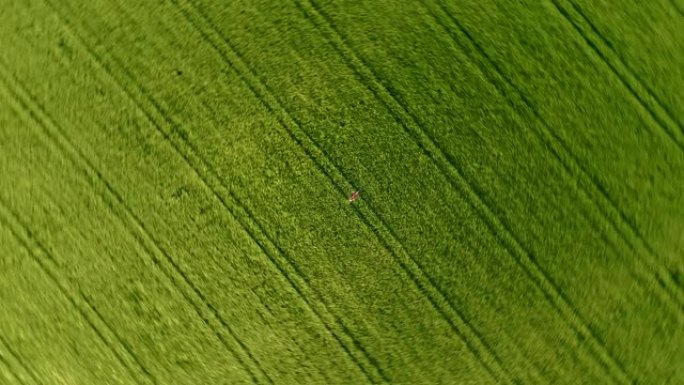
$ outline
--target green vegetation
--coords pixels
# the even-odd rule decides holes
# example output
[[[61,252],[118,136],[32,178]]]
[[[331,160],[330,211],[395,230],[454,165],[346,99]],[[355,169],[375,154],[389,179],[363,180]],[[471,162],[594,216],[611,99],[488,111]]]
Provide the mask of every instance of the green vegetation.
[[[112,0],[27,0],[3,3],[0,24],[0,384],[684,384],[684,103],[684,5],[678,0],[615,3],[583,0],[546,0],[542,2],[468,1],[178,0],[143,2]],[[362,197],[351,205],[346,198],[358,188]]]

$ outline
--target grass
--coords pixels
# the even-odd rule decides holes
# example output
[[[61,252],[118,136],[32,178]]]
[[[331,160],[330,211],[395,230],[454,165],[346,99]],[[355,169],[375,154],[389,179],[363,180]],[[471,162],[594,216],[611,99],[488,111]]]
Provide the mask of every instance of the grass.
[[[164,2],[29,0],[6,5],[0,25],[0,262],[0,379],[10,384],[233,384],[237,383],[358,384],[542,384],[678,384],[684,376],[684,193],[684,113],[681,109],[684,18],[673,1],[623,5],[619,11],[604,2],[552,0],[534,3],[416,1],[328,2],[317,0],[212,2],[204,0],[176,0]],[[349,205],[346,196],[361,187],[361,200]]]

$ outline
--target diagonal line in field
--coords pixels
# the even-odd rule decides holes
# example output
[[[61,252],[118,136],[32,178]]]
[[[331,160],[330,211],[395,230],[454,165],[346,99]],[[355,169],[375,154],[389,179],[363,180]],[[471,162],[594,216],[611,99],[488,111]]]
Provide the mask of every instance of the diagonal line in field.
[[[673,8],[680,16],[684,17],[684,5],[680,5],[677,1],[678,0],[669,0],[669,2]]]
[[[55,285],[60,293],[65,297],[82,318],[94,332],[102,343],[111,351],[122,366],[127,369],[128,373],[135,381],[139,383],[138,373],[122,355],[128,355],[135,363],[146,379],[147,383],[159,384],[141,362],[137,356],[131,351],[121,338],[104,320],[99,318],[90,304],[84,305],[78,303],[85,302],[85,295],[81,292],[71,295],[70,288],[73,284],[62,282],[58,269],[54,264],[54,258],[45,247],[32,233],[29,227],[23,223],[17,214],[11,210],[3,198],[0,198],[0,223],[7,227],[33,260]],[[113,339],[124,348],[125,353],[119,352],[108,339]],[[105,337],[105,333],[113,335],[114,337]],[[96,326],[100,323],[105,326]],[[95,316],[88,313],[93,312]]]
[[[481,192],[469,183],[450,157],[418,124],[418,120],[393,92],[382,84],[373,70],[363,59],[357,56],[334,26],[312,1],[307,0],[297,1],[298,6],[306,3],[309,13],[320,20],[318,27],[322,24],[327,31],[329,42],[338,52],[364,85],[381,101],[396,120],[414,140],[427,156],[431,158],[455,189],[467,198],[469,204],[483,220],[495,237],[499,239],[513,257],[534,280],[549,299],[554,296],[548,294],[548,287],[552,288],[551,292],[559,292],[552,283],[548,285],[549,280],[545,273],[538,267],[527,251],[523,250],[518,241],[511,232],[510,227],[496,217],[491,210],[483,201]],[[500,377],[507,375],[500,360],[492,351],[492,355],[499,367]],[[520,257],[515,255],[527,256],[521,261]]]
[[[445,296],[410,255],[405,250],[385,223],[371,210],[364,210],[355,206],[357,213],[362,220],[372,231],[401,267],[405,276],[412,281],[446,321],[478,359],[482,361],[483,342],[481,337],[461,314],[450,305]],[[327,176],[341,193],[345,193],[343,186],[351,186],[347,178],[326,156],[290,116],[264,84],[224,38],[212,43],[218,34],[210,25],[211,31],[202,35],[223,55],[225,61],[233,67],[239,67],[244,81],[251,81],[250,88],[262,102],[272,104],[268,108],[278,119],[287,131],[289,136],[299,145],[321,172]],[[491,365],[483,362],[485,368],[496,378],[498,376],[491,372]],[[207,17],[197,10],[201,17],[208,24]]]
[[[2,350],[6,350],[9,356],[15,361],[16,361],[21,368],[31,379],[33,384],[43,384],[38,379],[35,374],[26,364],[21,358],[19,354],[15,351],[5,338],[0,334],[0,361],[5,363],[8,369],[13,376],[19,381],[21,385],[29,385],[25,382],[24,378],[11,368],[11,364],[2,355]],[[10,232],[13,231],[9,228]]]
[[[539,286],[545,294],[550,302],[569,324],[577,336],[583,340],[588,341],[593,355],[607,371],[610,376],[617,382],[630,383],[629,377],[621,364],[615,360],[605,347],[603,343],[586,323],[569,300],[560,289],[537,264],[531,252],[525,250],[517,240],[518,245],[513,245],[509,251],[517,261],[529,267],[528,274]],[[500,78],[504,79],[512,88],[516,90],[518,95],[528,107],[535,111],[523,95],[503,74],[496,64],[486,53],[479,44],[461,24],[442,4],[438,3],[439,11],[444,14],[456,28],[470,43],[496,72]],[[457,45],[467,50],[460,42],[454,30],[446,26],[429,5],[423,2],[432,17],[448,34]],[[481,68],[488,80],[498,88],[485,69]],[[544,143],[549,144],[549,135],[542,135],[541,139]],[[562,162],[564,167],[568,166],[568,162]],[[536,113],[537,118],[542,122],[540,115]],[[553,151],[556,157],[558,152]],[[552,149],[557,148],[549,145]],[[547,126],[546,131],[550,133]]]
[[[668,135],[684,154],[684,143],[681,138],[677,138],[677,132],[684,133],[683,129],[672,116],[672,114],[656,96],[654,92],[643,82],[638,79],[631,68],[617,55],[587,16],[570,0],[570,7],[561,5],[559,0],[550,0],[556,9],[581,37],[584,42],[621,82],[627,88],[629,92],[648,113],[655,124]],[[684,308],[684,294],[670,275],[659,265],[658,260],[662,260],[653,247],[634,225],[628,220],[622,211],[617,210],[622,228],[619,232],[624,241],[629,247],[645,256],[647,268],[654,272],[659,284],[675,304],[676,308],[681,312]],[[575,18],[569,13],[569,7],[575,14]],[[600,191],[608,198],[607,193]],[[617,206],[611,201],[612,206]]]
[[[7,360],[3,355],[2,351],[0,349],[0,374],[4,374],[5,378],[9,375],[13,379],[17,381],[21,385],[28,385],[22,376],[19,376],[16,371],[12,368],[10,364]],[[3,371],[3,365],[6,372]]]
[[[684,134],[684,130],[679,122],[674,118],[674,114],[662,101],[648,84],[637,77],[634,70],[630,66],[615,50],[591,20],[573,0],[548,0],[561,17],[567,21],[578,34],[586,45],[608,68],[618,79],[634,98],[651,116],[653,121],[679,146],[680,150],[684,151],[681,135],[676,139],[677,133]]]
[[[138,108],[172,146],[177,153],[183,158],[207,188],[211,190],[214,195],[226,210],[230,212],[240,223],[279,271],[284,274],[285,278],[300,295],[307,306],[319,319],[326,329],[352,358],[356,358],[350,354],[347,344],[341,340],[352,340],[351,344],[358,345],[352,336],[345,335],[349,329],[341,323],[342,332],[334,330],[334,322],[332,328],[330,318],[336,316],[330,315],[324,302],[312,304],[302,292],[310,291],[307,283],[298,273],[296,266],[282,255],[273,256],[268,250],[258,233],[264,233],[264,237],[268,239],[263,230],[231,190],[227,192],[227,198],[218,191],[227,190],[221,183],[217,173],[205,160],[198,156],[198,152],[191,143],[186,142],[178,124],[174,122],[163,112],[163,108],[151,98],[147,97],[150,107],[146,106],[144,100],[148,93],[139,85],[139,89],[129,90],[99,56],[76,34],[72,30],[72,35],[76,36],[79,44],[83,46],[94,59],[97,64],[132,101],[136,104]],[[134,83],[134,78],[127,69],[114,58],[111,58],[120,69],[124,76]],[[53,4],[49,4],[55,9],[62,20],[67,20]],[[272,383],[266,372],[262,370],[262,374],[268,381]],[[248,351],[248,355],[258,367],[258,363]],[[217,318],[221,315],[213,307]],[[291,272],[286,276],[283,271]],[[140,95],[140,100],[135,96]]]
[[[340,345],[344,351],[357,366],[370,382],[388,382],[389,380],[373,358],[369,356],[366,350],[354,336],[341,318],[330,311],[325,303],[315,291],[309,285],[304,274],[300,271],[296,264],[268,235],[249,209],[233,191],[228,191],[232,204],[228,208],[224,201],[225,208],[230,210],[265,254],[283,275],[309,308],[319,319],[326,329]],[[216,192],[226,189],[217,173],[207,161],[198,156],[199,160],[209,173],[204,182]],[[202,34],[203,30],[199,28],[183,8],[174,3],[183,14],[190,24]],[[197,154],[198,152],[190,142],[184,144]],[[248,82],[247,85],[259,100],[259,95]],[[318,302],[312,302],[307,299],[311,297],[317,298]],[[360,357],[354,354],[354,349],[358,350]]]
[[[141,245],[152,260],[153,264],[161,270],[173,285],[191,305],[208,327],[213,328],[216,336],[241,364],[247,368],[241,358],[218,331],[219,327],[212,325],[211,318],[202,312],[199,302],[203,302],[224,328],[240,343],[232,330],[223,319],[217,316],[217,310],[207,303],[200,291],[193,285],[186,275],[169,255],[160,248],[120,196],[104,178],[101,174],[79,150],[69,142],[62,129],[54,123],[44,110],[19,84],[14,78],[12,83],[19,87],[16,99],[22,102],[22,106],[40,126],[44,135],[66,156],[69,161],[87,177],[90,184],[102,197],[110,210],[114,212],[128,230]],[[1,65],[2,75],[9,76]],[[254,382],[258,382],[254,374],[250,372]],[[188,286],[191,290],[183,290],[181,286]],[[133,354],[125,343],[124,346]],[[189,293],[195,294],[194,298]]]
[[[624,215],[608,195],[604,187],[583,168],[571,152],[552,130],[534,106],[503,72],[461,24],[447,10],[440,6],[442,10],[457,28],[471,43],[487,63],[506,84],[514,90],[525,106],[531,110],[542,126],[538,134],[542,140],[561,164],[567,175],[576,175],[579,179],[580,190],[596,205],[614,230],[627,246],[634,250],[633,245],[627,240],[629,231],[623,228],[630,225]],[[593,341],[590,347],[601,360],[602,365],[616,382],[631,383],[633,376],[628,373],[623,364],[613,358],[598,337],[592,332],[599,345],[595,345]],[[663,283],[672,278],[667,272],[663,272],[657,268],[651,268],[658,274],[654,279],[655,287],[668,287]],[[666,290],[656,291],[666,297],[662,300],[666,303],[672,303],[674,297]],[[675,315],[681,319],[682,315],[681,305],[674,304]],[[485,69],[480,68],[494,86],[499,88]],[[441,26],[451,34],[455,33],[449,27]],[[460,46],[457,36],[452,36],[453,40]],[[642,276],[638,278],[649,280],[650,275]],[[641,274],[643,270],[638,268],[635,274]],[[611,246],[619,253],[615,245],[611,242]],[[441,24],[439,17],[432,15]]]
[[[589,174],[558,135],[554,133],[533,104],[512,81],[505,74],[465,29],[446,9],[442,8],[442,12],[446,14],[486,61],[487,66],[493,68],[496,74],[492,75],[480,65],[480,69],[494,87],[510,104],[514,113],[522,116],[511,98],[496,82],[502,82],[511,89],[524,106],[534,114],[534,118],[541,124],[541,129],[535,133],[551,152],[558,162],[563,166],[561,170],[564,176],[570,180],[579,182],[579,189],[571,182],[570,186],[583,198],[589,200],[590,204],[595,206],[600,213],[596,219],[607,222],[608,226],[615,232],[630,252],[655,255],[653,248],[649,246],[623,212],[609,195],[606,189],[597,178]],[[656,290],[655,294],[659,296],[664,303],[671,305],[669,309],[673,311],[675,316],[679,318],[684,317],[682,295],[671,275],[664,266],[657,264],[656,257],[648,258],[644,261],[640,259],[636,262],[645,265],[630,272],[638,281],[645,281],[662,290]],[[433,14],[433,18],[451,35],[455,32],[443,25],[437,16]],[[618,243],[608,242],[617,254],[621,253]],[[598,225],[593,221],[592,223],[603,234],[603,224]],[[460,44],[457,37],[451,37],[462,49],[468,49]],[[593,211],[589,210],[589,214],[585,211],[585,216],[596,215]],[[646,270],[651,270],[652,274],[642,274]],[[574,174],[578,179],[572,180]],[[478,61],[470,57],[473,62]]]

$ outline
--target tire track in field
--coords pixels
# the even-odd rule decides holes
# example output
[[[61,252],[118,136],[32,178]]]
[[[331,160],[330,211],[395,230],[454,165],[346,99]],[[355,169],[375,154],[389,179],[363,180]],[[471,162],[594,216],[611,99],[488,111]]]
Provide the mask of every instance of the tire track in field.
[[[50,4],[64,22],[65,26],[103,71],[126,95],[138,108],[172,147],[186,162],[224,208],[233,215],[262,250],[268,249],[256,233],[263,232],[255,219],[250,217],[245,205],[238,199],[232,191],[227,191],[227,199],[219,191],[227,189],[221,183],[218,173],[203,159],[197,155],[198,151],[191,143],[187,142],[182,131],[178,131],[179,125],[171,120],[158,103],[150,97],[148,92],[141,86],[136,90],[130,91],[114,73],[113,69],[107,66],[104,60],[76,34],[66,22],[67,18],[58,12],[60,10]],[[337,341],[348,351],[340,341],[344,338],[339,336],[323,321],[331,316],[323,315],[303,295],[303,300],[309,308],[320,320]],[[270,254],[265,254],[279,271],[297,271],[287,259],[274,257]],[[286,279],[298,293],[306,291],[306,282],[294,274],[290,274]],[[135,78],[116,58],[110,57],[130,83],[135,83]],[[204,300],[219,319],[228,327],[227,323],[220,318],[220,313],[205,300],[198,289],[196,293]],[[265,371],[261,370],[262,374],[270,383],[274,383]],[[247,351],[248,356],[258,366],[258,361]],[[238,343],[246,350],[246,346],[237,339]],[[152,108],[146,108],[145,98]],[[142,226],[142,222],[136,218],[138,225]],[[135,98],[134,93],[139,94],[140,98]],[[165,131],[162,126],[170,128]],[[293,282],[297,282],[299,286],[295,286]],[[251,229],[248,224],[253,224]],[[158,120],[165,122],[160,124]]]
[[[559,4],[562,0],[550,0],[554,6],[579,34],[585,42],[619,79],[623,84],[651,116],[653,120],[680,148],[684,153],[684,148],[673,135],[677,130],[684,135],[684,130],[674,118],[672,113],[653,92],[646,84],[642,82],[634,75],[634,71],[615,53],[607,39],[603,38],[599,31],[591,21],[573,1],[569,1],[571,7],[579,17],[573,18],[567,8]],[[619,211],[621,221],[626,225],[627,234],[621,234],[625,241],[631,249],[639,251],[646,259],[647,267],[653,271],[663,288],[676,304],[680,312],[684,309],[684,295],[670,274],[659,265],[658,260],[662,260],[653,247],[630,221],[626,217],[623,212]],[[653,108],[649,107],[647,99],[653,99]],[[605,51],[613,58],[608,58]],[[579,25],[586,22],[586,26]],[[640,94],[645,93],[646,97]],[[629,240],[634,240],[635,244]]]
[[[0,352],[0,372],[6,380],[8,378],[15,381],[21,385],[27,385],[27,383],[13,371],[8,362],[4,358]]]
[[[331,312],[319,294],[311,288],[304,275],[293,260],[268,234],[240,197],[234,192],[225,187],[219,175],[208,162],[199,156],[199,151],[188,141],[184,141],[180,146],[187,146],[203,167],[207,169],[208,174],[203,176],[203,182],[211,189],[227,211],[231,213],[255,242],[273,265],[283,276],[301,298],[310,311],[317,317],[326,330],[336,341],[347,355],[358,367],[361,373],[372,383],[389,382],[387,376],[358,340],[354,337],[349,328],[339,316]],[[220,49],[216,40],[210,40],[218,35],[207,35],[198,23],[197,19],[193,19],[192,12],[196,13],[200,20],[206,20],[205,16],[189,3],[185,3],[191,9],[190,13],[176,2],[172,1],[192,27],[196,29],[205,40],[230,64],[228,60]],[[258,100],[262,101],[260,94],[238,71],[238,74]],[[229,197],[228,202],[218,191],[226,190]],[[161,106],[156,106],[157,110],[163,113]],[[198,168],[189,161],[191,167]],[[313,302],[307,298],[313,298],[317,301]],[[360,353],[355,355],[354,348]]]
[[[549,301],[563,316],[570,325],[575,333],[583,339],[593,340],[592,344],[598,348],[599,356],[615,368],[624,373],[624,367],[615,361],[589,326],[581,317],[572,304],[562,292],[537,263],[532,253],[523,246],[513,233],[510,225],[505,220],[496,216],[482,199],[484,192],[479,190],[475,185],[470,185],[449,155],[444,152],[420,127],[418,120],[400,101],[388,88],[387,93],[397,103],[389,102],[390,106],[396,104],[399,108],[404,110],[419,132],[417,136],[425,136],[428,140],[424,147],[430,147],[434,144],[435,152],[441,160],[434,162],[439,166],[443,166],[442,170],[448,176],[452,176],[454,180],[463,186],[461,190],[491,230],[508,250],[510,254],[542,291]],[[371,85],[384,88],[371,68],[363,59],[354,57],[353,50],[346,48],[351,59],[347,59],[348,63],[366,67],[369,79],[367,85],[372,90]],[[335,29],[330,21],[326,20],[328,25],[338,37],[341,44],[346,44],[343,37]],[[472,38],[466,33],[467,37],[479,48]],[[344,56],[344,48],[337,52]],[[446,165],[439,164],[446,159]],[[359,71],[355,71],[358,76],[362,76]],[[406,123],[400,122],[406,129]]]
[[[548,288],[542,290],[555,308],[570,325],[573,331],[580,340],[589,341],[591,352],[614,381],[620,383],[633,383],[621,362],[620,364],[607,349],[601,340],[581,316],[577,310],[556,284],[552,282],[536,263],[532,254],[519,245],[514,248],[518,249],[517,253],[524,252],[522,261],[530,260],[539,273],[533,272],[533,277],[541,273],[549,283],[540,283]],[[494,75],[500,77],[508,87],[512,88],[525,105],[532,111],[539,122],[543,124],[545,129],[537,133],[544,144],[551,150],[553,155],[562,164],[566,177],[572,180],[573,171],[580,176],[584,176],[580,181],[592,186],[592,179],[585,173],[579,172],[580,168],[569,150],[557,139],[541,116],[520,90],[506,77],[498,66],[489,56],[457,19],[438,2],[440,10],[472,45],[471,49],[476,51],[487,61],[487,65],[495,70],[495,75],[490,74],[483,65],[479,65],[481,71],[498,91],[511,103],[507,92],[501,88],[493,78]],[[423,3],[438,24],[449,34],[453,41],[467,52],[468,48],[462,45],[452,29],[442,23],[441,19],[427,3]],[[581,190],[591,202],[594,202],[588,192]],[[478,63],[471,55],[471,60]],[[513,256],[517,261],[521,258]],[[559,151],[558,146],[565,151]],[[514,111],[516,106],[512,104]],[[505,227],[510,228],[510,224]]]
[[[277,119],[288,135],[304,152],[319,170],[333,182],[333,186],[343,195],[352,187],[348,177],[341,172],[280,104],[273,94],[222,36],[216,30],[202,13],[195,7],[190,5],[210,31],[205,34],[197,23],[189,20],[203,36],[221,55],[228,64],[238,71],[242,79],[273,116]],[[482,362],[485,368],[493,377],[497,378],[488,364],[484,362],[478,351],[482,351],[485,344],[477,331],[445,300],[446,296],[423,271],[413,258],[408,254],[388,227],[372,210],[365,210],[355,207],[357,213],[367,227],[369,227],[402,269],[403,278],[411,280],[456,333],[466,344],[476,358]],[[360,344],[356,346],[372,360]],[[506,383],[513,383],[509,378]]]
[[[24,381],[23,375],[19,375],[12,367],[12,365],[7,359],[3,357],[2,351],[6,351],[10,359],[17,362],[17,363],[26,374],[31,379],[34,384],[42,384],[42,382],[38,380],[33,371],[29,369],[27,365],[23,362],[21,358],[2,335],[0,335],[0,362],[4,362],[8,369],[8,370],[21,385],[27,385],[27,382]]]
[[[373,210],[372,202],[368,196],[365,200],[370,209],[367,214],[371,219],[362,218],[365,224],[372,229],[383,245],[393,256],[416,284],[420,290],[448,323],[454,332],[465,342],[467,347],[480,362],[492,377],[505,383],[520,383],[520,378],[512,378],[504,368],[504,364],[478,330],[448,299],[449,297],[430,275],[425,272],[423,267],[406,249],[387,222]],[[398,100],[390,89],[386,89],[379,83],[366,83],[362,74],[343,53],[344,48],[338,53],[364,86],[368,88],[377,100],[381,102],[395,120],[406,129],[406,125],[401,117],[402,112],[396,113],[382,97],[384,91],[394,100]],[[439,156],[430,145],[421,141],[424,133],[406,131],[421,151],[435,162],[435,156]],[[439,164],[435,163],[452,186],[459,190],[448,176],[448,172],[441,168]],[[337,49],[331,39],[326,38],[327,42]],[[379,94],[371,85],[380,87]],[[341,38],[340,34],[333,28],[332,32]],[[306,16],[307,11],[297,4]],[[364,214],[357,206],[358,215]],[[410,116],[415,119],[408,110],[403,110]],[[316,29],[321,27],[312,21]],[[531,375],[538,376],[538,371]],[[333,25],[326,20],[329,26]]]
[[[326,330],[336,341],[369,381],[373,383],[380,381],[385,383],[389,381],[377,363],[353,336],[349,329],[341,319],[330,311],[325,303],[317,293],[311,289],[305,277],[294,262],[288,256],[269,236],[253,215],[246,204],[234,192],[227,189],[216,172],[207,161],[199,156],[199,151],[189,142],[184,138],[179,147],[187,146],[202,165],[208,170],[209,174],[205,175],[200,174],[197,169],[198,176],[205,178],[203,182],[215,195],[224,208],[232,214],[270,261],[303,300],[306,306],[319,320]],[[370,365],[375,367],[378,373],[372,373],[359,363],[359,359],[353,353],[351,347],[355,347],[368,358]],[[155,107],[169,123],[175,124],[165,117],[168,113],[164,113],[163,108],[156,103]],[[145,90],[141,90],[142,96],[147,98],[153,103],[154,101]],[[220,190],[226,190],[230,198],[226,199],[220,195]],[[315,298],[318,302],[311,303],[307,298]],[[196,168],[187,158],[186,161],[192,168]],[[342,329],[336,331],[334,325],[338,325]],[[372,379],[379,375],[380,379]],[[129,73],[130,79],[135,78]],[[118,83],[119,87],[123,88],[122,84]]]
[[[65,155],[75,168],[80,170],[93,188],[117,217],[128,231],[143,248],[155,266],[164,274],[171,284],[191,306],[206,326],[213,331],[215,336],[248,372],[254,383],[260,383],[254,370],[245,363],[247,359],[253,359],[251,354],[232,329],[214,306],[208,302],[204,296],[187,275],[166,251],[162,249],[139,219],[127,205],[119,194],[80,150],[72,144],[64,132],[29,93],[19,84],[17,79],[13,79],[14,83],[19,87],[23,88],[24,107],[39,124],[42,129],[42,134]],[[236,347],[218,331],[223,327],[239,347]],[[272,384],[273,382],[256,361],[255,366],[261,371],[266,383]]]
[[[11,366],[4,356],[2,350],[0,350],[0,370],[0,374],[4,374],[5,378],[9,377],[15,380],[22,385],[28,385],[24,381],[22,377],[18,376],[14,369]],[[6,371],[7,372],[2,371],[3,365]],[[3,348],[0,343],[0,349]]]
[[[5,379],[9,378],[11,381],[12,379],[21,385],[29,385],[24,381],[23,377],[19,376],[17,373],[10,365],[3,356],[1,351],[0,353],[0,374],[2,374]],[[6,370],[3,370],[3,366],[4,368]]]
[[[58,291],[65,297],[82,318],[95,333],[99,339],[115,356],[117,360],[127,371],[133,380],[137,383],[148,383],[159,384],[156,380],[142,364],[138,357],[132,352],[117,333],[102,319],[98,317],[94,309],[89,304],[85,304],[85,294],[79,290],[73,290],[74,285],[70,282],[63,282],[60,276],[59,267],[54,263],[54,258],[45,247],[35,236],[30,229],[10,207],[4,199],[0,196],[0,223],[10,230],[12,234],[20,243],[32,259],[57,287]],[[123,352],[115,348],[115,343],[123,347]],[[145,381],[140,381],[140,377],[144,377]],[[72,295],[71,291],[77,292]],[[132,367],[137,366],[137,370]],[[123,356],[130,357],[127,359]]]
[[[28,385],[22,377],[18,376],[14,370],[10,366],[8,362],[0,355],[0,374],[4,374],[4,378],[8,378],[14,381],[20,385]],[[6,371],[3,370],[3,366],[4,368]]]
[[[311,139],[290,116],[270,90],[236,52],[227,40],[221,36],[212,25],[207,16],[191,3],[186,1],[186,6],[191,9],[189,14],[176,0],[172,0],[186,19],[216,51],[222,58],[238,75],[243,82],[266,109],[278,122],[285,131],[286,135],[298,145],[319,170],[333,182],[333,186],[343,197],[353,187],[348,178],[334,168],[327,167],[318,159],[328,159],[317,146],[306,143],[314,143]],[[352,347],[357,349],[363,357],[357,358],[352,353],[352,349],[343,344],[338,336],[333,335],[347,353],[372,383],[390,383],[389,379],[384,371],[358,340],[353,337],[353,333],[341,318],[331,313],[336,323],[340,325],[344,334],[351,339]],[[280,255],[286,255],[285,251],[274,241],[269,238],[270,244],[277,250]],[[247,205],[241,204],[241,208],[245,210],[248,218],[256,218]],[[305,275],[298,269],[294,263],[290,262],[298,275],[304,279]],[[337,175],[342,175],[342,180],[335,180],[333,174],[337,171]],[[259,233],[266,235],[266,231],[259,225]],[[193,21],[192,13],[196,14]],[[306,301],[306,296],[300,294]],[[365,222],[368,226],[372,228],[369,223]],[[205,26],[207,30],[201,27]]]
[[[602,217],[598,221],[605,221],[617,235],[629,252],[636,254],[642,253],[656,256],[655,251],[627,218],[625,214],[611,197],[602,183],[585,169],[558,135],[554,134],[549,125],[534,106],[496,64],[486,53],[465,29],[446,9],[442,9],[443,13],[447,15],[472,44],[482,57],[487,61],[487,65],[495,69],[497,75],[488,74],[484,67],[480,69],[488,79],[513,107],[513,111],[519,115],[509,95],[497,85],[498,81],[491,77],[500,77],[507,87],[512,88],[520,100],[534,115],[541,125],[537,135],[561,164],[566,177],[572,181],[577,181],[572,175],[579,179],[581,189],[577,192],[590,202],[598,211]],[[653,277],[647,276],[636,277],[642,270],[632,271],[633,276],[640,280],[653,284],[652,286],[663,288],[656,293],[664,303],[671,305],[671,309],[678,318],[683,316],[682,308],[684,301],[682,295],[668,270],[651,259],[644,262],[639,259],[638,263],[645,263],[646,270],[653,271]],[[610,243],[614,250],[620,255],[620,245]],[[446,25],[441,25],[449,34],[453,33]],[[591,210],[584,216],[595,215]],[[434,18],[441,24],[438,17],[433,14]],[[595,224],[597,230],[603,227]],[[459,44],[456,37],[451,37]]]
[[[563,167],[564,176],[569,180],[575,182],[579,181],[580,189],[570,183],[571,188],[577,191],[581,198],[587,200],[589,205],[594,205],[601,215],[592,219],[592,225],[601,233],[603,238],[606,239],[602,224],[597,222],[607,221],[613,231],[623,242],[606,241],[616,253],[620,254],[620,246],[626,246],[630,252],[637,254],[636,247],[632,242],[628,241],[630,229],[625,229],[625,226],[631,226],[625,215],[608,194],[605,188],[598,179],[588,173],[560,138],[551,130],[549,125],[541,116],[534,106],[514,84],[507,78],[496,64],[471,37],[467,36],[474,46],[487,61],[489,65],[497,71],[497,75],[493,75],[481,68],[482,72],[495,87],[511,104],[514,112],[519,115],[508,92],[499,88],[498,80],[493,80],[492,76],[501,78],[508,87],[512,88],[524,105],[532,111],[536,118],[542,125],[542,129],[538,133],[539,137],[560,163]],[[655,276],[645,275],[637,276],[643,270],[630,271],[631,275],[645,287],[660,287],[664,288],[655,293],[665,303],[673,305],[670,309],[674,311],[674,315],[680,319],[684,316],[681,305],[676,303],[675,292],[668,292],[667,286],[664,281],[673,280],[668,272],[657,266],[652,268]],[[596,212],[592,210],[586,210],[583,214],[587,217],[596,216]],[[617,362],[623,372],[627,373],[623,365]],[[459,27],[466,36],[467,32],[463,27]],[[579,180],[573,179],[572,175],[576,176]],[[459,24],[455,20],[453,24]],[[446,26],[442,28],[449,30]],[[444,13],[449,13],[445,9]]]
[[[654,121],[680,149],[684,154],[684,130],[667,106],[663,103],[646,83],[641,81],[627,63],[622,60],[612,47],[609,41],[603,37],[592,22],[572,0],[549,0],[562,17],[569,23],[600,60],[604,62],[611,72],[616,76],[629,92],[648,113]]]
[[[671,5],[680,16],[684,17],[684,5],[680,5],[677,1],[678,0],[669,0],[669,2]]]
[[[465,197],[469,205],[478,213],[495,237],[499,239],[504,245],[519,243],[506,224],[500,221],[482,199],[483,193],[469,183],[453,160],[420,126],[419,120],[401,101],[393,91],[382,84],[373,70],[363,59],[356,55],[344,38],[336,29],[333,24],[319,8],[315,1],[307,0],[294,0],[305,14],[314,15],[309,18],[318,29],[327,29],[323,34],[349,67],[359,79],[384,106],[393,117],[404,129],[419,147],[434,163],[453,187]],[[505,373],[502,362],[479,334],[477,335],[499,368],[494,370]],[[541,281],[548,280],[543,272],[537,267],[543,278]],[[508,374],[501,374],[498,378],[506,378]],[[520,381],[509,377],[508,381]],[[384,226],[393,234],[388,225]],[[528,269],[523,265],[523,269],[528,273]],[[316,17],[319,21],[313,21]],[[536,263],[531,259],[532,264]]]

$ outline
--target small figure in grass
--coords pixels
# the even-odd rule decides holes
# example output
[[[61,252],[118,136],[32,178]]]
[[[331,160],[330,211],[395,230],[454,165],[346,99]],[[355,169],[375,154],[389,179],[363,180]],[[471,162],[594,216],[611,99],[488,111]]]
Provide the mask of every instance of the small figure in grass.
[[[360,190],[356,190],[358,191],[354,191],[348,199],[348,202],[351,203],[355,202],[360,196]]]

